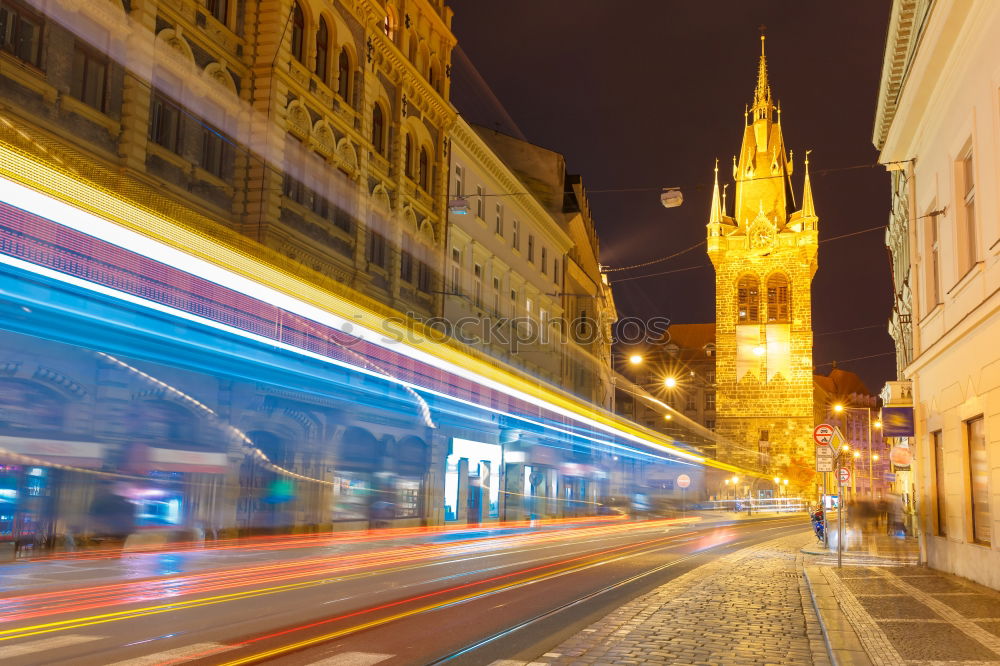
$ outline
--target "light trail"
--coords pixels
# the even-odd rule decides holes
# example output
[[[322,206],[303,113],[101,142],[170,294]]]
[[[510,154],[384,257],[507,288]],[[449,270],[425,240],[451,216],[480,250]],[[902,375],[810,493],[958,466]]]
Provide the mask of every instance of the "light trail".
[[[200,606],[208,602],[217,603],[335,583],[348,579],[347,572],[480,553],[501,554],[517,547],[560,542],[595,536],[609,536],[664,526],[688,525],[691,520],[678,519],[565,530],[488,538],[442,544],[431,544],[364,553],[342,554],[249,567],[139,582],[121,583],[64,591],[24,595],[0,600],[0,608],[11,609],[0,615],[0,622],[11,622],[142,602],[167,596],[178,597],[197,595],[253,585],[267,584],[309,577],[319,578],[223,595],[119,612],[98,616],[104,622]],[[41,633],[89,625],[91,618],[82,618],[0,631],[0,641]],[[376,570],[367,573],[374,575],[404,570],[410,567]]]
[[[181,270],[318,323],[331,326],[337,330],[347,330],[360,339],[529,404],[536,404],[552,413],[602,432],[668,455],[753,476],[753,471],[710,460],[663,441],[633,425],[473,357],[466,355],[450,346],[428,340],[410,343],[386,336],[380,315],[328,293],[319,298],[304,296],[319,290],[306,284],[296,284],[295,288],[302,296],[292,296],[283,289],[270,287],[267,283],[291,286],[290,278],[258,262],[249,271],[248,258],[217,244],[214,262],[177,249],[203,247],[207,242],[204,237],[190,238],[191,244],[183,242],[193,231],[120,200],[107,201],[112,195],[0,146],[4,161],[11,164],[5,171],[18,180],[32,183],[35,191],[10,180],[5,183],[6,198],[11,204],[57,223]],[[117,223],[65,203],[61,199],[76,201],[81,205],[116,219]],[[392,379],[418,391],[428,389]],[[248,270],[236,272],[241,266]]]

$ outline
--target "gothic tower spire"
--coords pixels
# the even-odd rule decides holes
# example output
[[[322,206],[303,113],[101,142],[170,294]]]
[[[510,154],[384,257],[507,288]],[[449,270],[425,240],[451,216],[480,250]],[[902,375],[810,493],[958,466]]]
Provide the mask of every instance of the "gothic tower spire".
[[[796,210],[788,180],[792,170],[791,157],[784,144],[781,120],[770,87],[763,35],[756,87],[744,122],[741,148],[734,165],[735,201],[730,215],[720,194],[716,162],[706,244],[715,272],[716,310],[716,427],[719,434],[718,451],[719,459],[773,472],[808,463],[811,450],[806,443],[813,424],[811,282],[817,267],[818,223],[807,164],[801,210]]]

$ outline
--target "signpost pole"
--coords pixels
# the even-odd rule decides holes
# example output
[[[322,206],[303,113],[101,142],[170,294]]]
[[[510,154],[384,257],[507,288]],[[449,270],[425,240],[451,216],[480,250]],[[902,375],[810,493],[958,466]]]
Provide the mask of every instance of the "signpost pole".
[[[823,480],[823,496],[821,502],[821,509],[823,513],[823,538],[824,550],[828,548],[828,519],[827,515],[828,511],[825,505],[827,494],[827,472],[822,472]]]

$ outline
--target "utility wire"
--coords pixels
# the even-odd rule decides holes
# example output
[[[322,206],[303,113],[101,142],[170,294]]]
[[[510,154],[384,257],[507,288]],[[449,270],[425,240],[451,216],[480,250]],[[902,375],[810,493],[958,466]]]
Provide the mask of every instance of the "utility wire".
[[[841,360],[836,360],[824,363],[815,364],[816,368],[834,364],[835,363],[839,364],[887,356],[895,356],[897,352],[893,351],[891,352],[887,352]]]

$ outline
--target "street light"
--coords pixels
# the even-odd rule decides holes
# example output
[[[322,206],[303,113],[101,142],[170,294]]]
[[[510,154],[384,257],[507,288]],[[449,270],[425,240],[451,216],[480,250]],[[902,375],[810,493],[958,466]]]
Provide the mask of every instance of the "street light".
[[[673,376],[669,376],[664,379],[664,386],[669,389],[674,389],[677,385],[677,380]]]
[[[844,411],[844,406],[838,403],[833,405],[834,412],[839,414],[840,413]]]
[[[644,359],[640,354],[634,354],[629,356],[629,363],[632,365],[638,365],[642,363]]]

